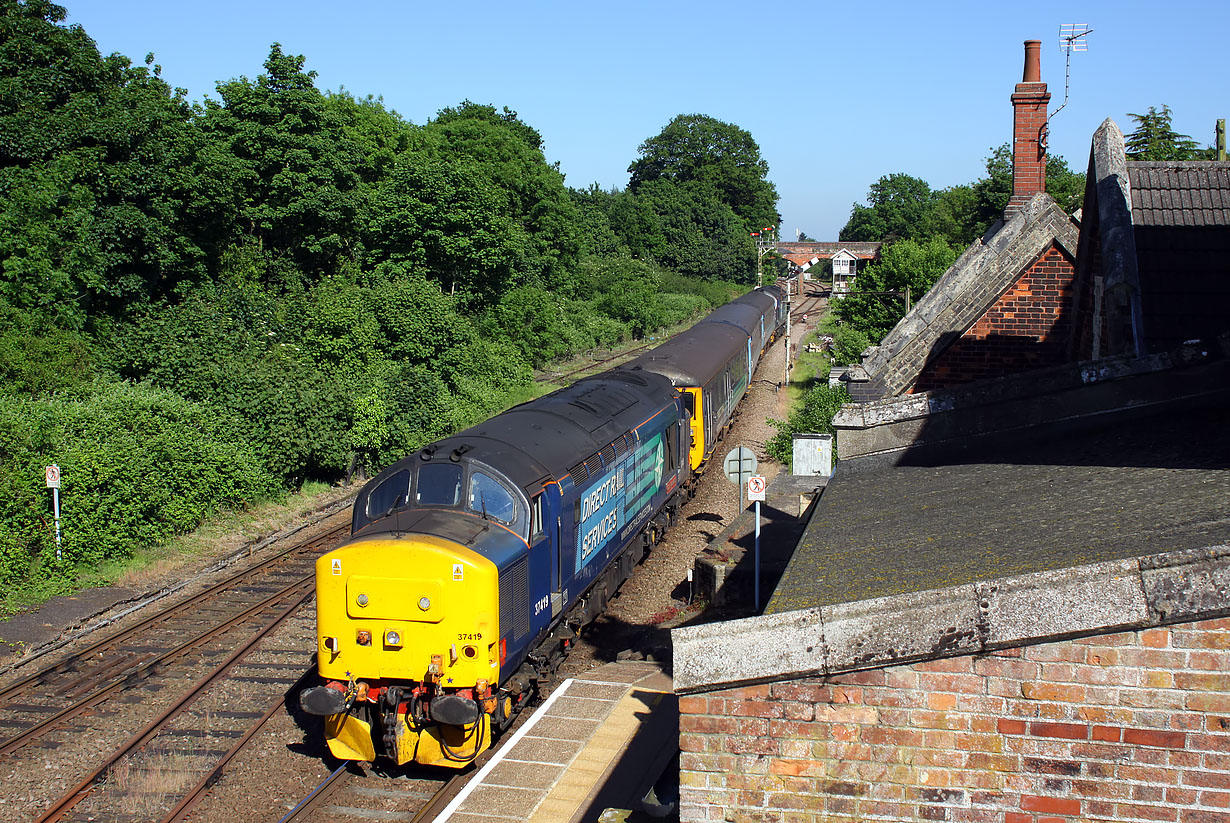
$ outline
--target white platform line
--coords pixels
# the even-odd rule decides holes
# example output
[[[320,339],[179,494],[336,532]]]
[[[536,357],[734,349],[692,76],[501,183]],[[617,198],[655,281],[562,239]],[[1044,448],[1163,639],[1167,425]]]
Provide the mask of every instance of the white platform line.
[[[490,771],[503,760],[506,753],[511,751],[512,747],[531,730],[558,698],[565,693],[574,680],[570,678],[561,684],[534,713],[524,725],[520,727],[500,750],[470,779],[462,790],[441,812],[436,819],[439,823],[445,823],[471,793],[475,789],[482,784],[483,780]]]

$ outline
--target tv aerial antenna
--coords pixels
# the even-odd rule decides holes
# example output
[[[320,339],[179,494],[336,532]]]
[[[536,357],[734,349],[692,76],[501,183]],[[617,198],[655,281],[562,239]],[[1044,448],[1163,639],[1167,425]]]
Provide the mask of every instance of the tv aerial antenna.
[[[1068,104],[1069,92],[1071,56],[1073,52],[1086,52],[1088,48],[1086,38],[1093,30],[1083,23],[1074,23],[1072,24],[1061,24],[1059,37],[1060,47],[1064,49],[1066,56],[1065,79],[1065,95],[1063,103],[1048,117],[1048,121],[1056,115]]]

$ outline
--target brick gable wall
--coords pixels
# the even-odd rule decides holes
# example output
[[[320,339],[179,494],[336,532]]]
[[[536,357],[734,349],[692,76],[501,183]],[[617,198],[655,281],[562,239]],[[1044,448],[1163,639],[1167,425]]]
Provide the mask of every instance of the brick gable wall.
[[[1052,823],[1063,820],[1204,823],[1230,818],[1230,618],[1043,644],[977,656],[956,657],[820,679],[807,679],[716,691],[680,698],[681,821],[772,821],[988,821],[992,823]]]
[[[1055,243],[1020,273],[1018,278],[975,323],[925,366],[910,391],[918,392],[1050,366],[1088,357],[1088,335],[1079,331],[1091,321],[1092,292],[1087,283],[1078,283],[1073,261]]]

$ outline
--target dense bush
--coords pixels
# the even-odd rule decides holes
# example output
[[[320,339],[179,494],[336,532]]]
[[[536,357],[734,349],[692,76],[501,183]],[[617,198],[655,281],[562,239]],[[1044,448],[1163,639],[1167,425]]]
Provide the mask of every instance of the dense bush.
[[[91,381],[95,366],[92,343],[87,336],[75,330],[65,329],[37,320],[34,316],[18,311],[0,299],[0,394],[33,397],[43,396]]]
[[[143,314],[117,332],[107,362],[123,377],[138,380],[210,407],[249,445],[274,475],[293,487],[307,478],[334,478],[348,466],[347,433],[351,425],[345,385],[332,377],[305,353],[304,329],[285,321],[282,316],[287,309],[255,286],[227,286],[199,290],[179,305],[161,307]],[[321,338],[339,301],[326,289],[320,303],[308,304],[306,326]],[[345,354],[322,344],[317,354],[328,369],[337,369]]]
[[[33,568],[50,569],[53,555],[50,493],[43,487],[43,467],[56,462],[62,471],[62,526],[64,567],[126,556],[137,546],[157,544],[174,534],[190,531],[219,506],[241,506],[274,493],[278,485],[250,447],[237,439],[227,423],[206,407],[154,388],[101,383],[91,395],[69,402],[0,398],[0,469],[11,495],[3,499],[5,529],[0,532],[0,582],[25,578]]]
[[[766,451],[774,459],[790,467],[792,460],[792,438],[794,434],[806,433],[825,434],[835,434],[832,421],[842,404],[849,401],[849,396],[844,387],[832,388],[826,383],[818,383],[807,392],[801,404],[792,411],[787,422],[771,419],[767,422],[778,431],[766,442]]]
[[[871,345],[869,337],[863,332],[845,325],[836,328],[833,334],[834,339],[832,349],[834,365],[849,365],[859,363],[863,352]]]
[[[539,369],[551,360],[570,355],[576,351],[576,335],[555,296],[537,287],[522,286],[507,293],[486,315],[484,326],[490,337],[505,339],[517,349],[522,359]]]

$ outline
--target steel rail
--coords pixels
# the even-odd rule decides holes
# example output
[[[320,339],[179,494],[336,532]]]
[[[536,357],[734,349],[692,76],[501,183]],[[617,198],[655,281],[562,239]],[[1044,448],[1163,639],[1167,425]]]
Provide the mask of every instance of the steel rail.
[[[205,795],[221,776],[225,767],[269,721],[282,710],[289,695],[296,693],[317,672],[314,666],[306,671],[287,691],[280,700],[276,701],[264,715],[252,725],[218,761],[187,795],[162,819],[159,823],[176,823],[185,819],[190,811]]]
[[[43,683],[49,676],[69,671],[72,665],[81,658],[109,645],[131,637],[158,621],[173,617],[195,605],[202,599],[213,593],[227,588],[236,582],[265,570],[293,553],[306,551],[305,544],[299,543],[286,549],[254,566],[249,567],[232,575],[198,595],[165,607],[134,625],[96,641],[64,661],[34,672],[0,689],[0,701],[5,701],[26,687]],[[345,526],[322,535],[321,540],[340,531],[347,531],[349,527]]]
[[[433,796],[423,807],[419,809],[411,819],[411,823],[429,823],[435,819],[468,780],[469,774],[463,775],[458,774],[449,779]],[[487,752],[487,757],[481,759],[484,761],[491,756]]]
[[[288,596],[314,580],[314,574],[302,578],[219,625],[210,628],[182,644],[146,661],[135,669],[116,676],[105,686],[73,704],[21,731],[0,745],[0,755],[8,754],[24,745],[30,738],[41,734],[62,721],[77,715],[107,698],[116,691],[148,676],[155,668],[212,639]]]
[[[265,637],[299,609],[315,592],[310,586],[308,591],[287,607],[273,621],[231,654],[209,674],[198,682],[178,700],[138,732],[111,755],[73,789],[64,795],[37,819],[35,823],[50,823],[59,819],[89,795],[100,778],[122,758],[139,749],[172,719],[195,701],[208,687],[221,678]]]
[[[305,820],[307,815],[313,811],[339,788],[339,784],[344,782],[343,778],[348,776],[347,769],[350,761],[346,761],[339,766],[321,783],[292,809],[277,822],[280,823],[294,823],[301,820]]]
[[[571,377],[603,366],[614,361],[630,359],[639,353],[656,345],[657,340],[606,358],[597,359],[585,366],[562,373],[552,373],[534,379],[536,383],[547,383],[565,380]]]

